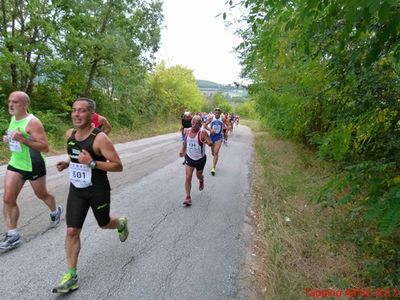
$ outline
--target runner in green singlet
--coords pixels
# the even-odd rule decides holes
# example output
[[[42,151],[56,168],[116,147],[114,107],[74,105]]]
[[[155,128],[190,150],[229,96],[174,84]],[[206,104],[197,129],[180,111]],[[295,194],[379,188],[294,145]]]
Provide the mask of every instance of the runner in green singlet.
[[[3,136],[3,141],[8,144],[11,152],[11,157],[6,171],[4,183],[3,210],[7,231],[4,238],[0,243],[0,249],[9,250],[17,247],[21,244],[20,235],[17,228],[17,224],[19,217],[19,208],[17,204],[17,198],[26,180],[29,180],[36,196],[46,204],[50,211],[50,216],[51,220],[50,227],[56,227],[60,222],[63,209],[62,205],[57,206],[54,196],[48,192],[46,185],[46,171],[45,160],[42,152],[48,152],[49,148],[47,138],[42,124],[39,119],[33,115],[28,113],[28,109],[30,102],[29,97],[25,92],[17,91],[10,94],[8,100],[8,104],[9,112],[12,116],[7,132],[7,135]]]

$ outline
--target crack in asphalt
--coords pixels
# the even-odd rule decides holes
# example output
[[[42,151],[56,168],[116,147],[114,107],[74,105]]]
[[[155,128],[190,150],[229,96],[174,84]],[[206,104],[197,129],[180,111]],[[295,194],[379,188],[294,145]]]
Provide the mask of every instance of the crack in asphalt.
[[[166,213],[157,221],[153,223],[149,231],[144,240],[143,244],[144,246],[135,253],[137,254],[130,256],[121,269],[122,270],[122,274],[116,284],[115,284],[108,289],[107,296],[104,300],[114,295],[114,291],[118,290],[120,286],[124,283],[124,279],[127,274],[126,270],[128,266],[141,257],[146,253],[152,249],[151,242],[154,238],[154,232],[161,224],[165,222],[168,217],[175,213],[177,209],[177,207]]]
[[[165,299],[166,293],[170,288],[171,281],[182,262],[188,261],[192,253],[191,249],[186,249],[179,244],[185,245],[187,240],[193,235],[195,231],[198,227],[200,220],[204,220],[203,216],[204,214],[203,212],[201,215],[197,215],[196,217],[189,227],[185,227],[187,229],[176,237],[172,243],[171,251],[167,251],[172,254],[172,260],[169,264],[168,271],[164,277],[161,281],[162,284],[160,286],[157,293],[161,299]],[[186,269],[191,270],[191,267]]]

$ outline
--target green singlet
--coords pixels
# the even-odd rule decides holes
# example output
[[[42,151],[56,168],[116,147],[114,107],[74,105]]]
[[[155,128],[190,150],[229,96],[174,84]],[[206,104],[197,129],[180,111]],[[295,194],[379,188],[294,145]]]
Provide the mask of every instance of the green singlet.
[[[11,158],[9,162],[9,165],[17,169],[26,171],[31,172],[33,171],[33,166],[37,161],[44,162],[45,160],[43,154],[38,151],[34,150],[30,148],[26,145],[10,139],[12,132],[16,131],[20,131],[25,138],[30,138],[30,135],[26,131],[26,127],[30,120],[34,119],[36,117],[30,113],[28,116],[20,120],[16,120],[14,115],[12,116],[11,121],[9,125],[7,133],[9,141],[9,146],[11,153]]]

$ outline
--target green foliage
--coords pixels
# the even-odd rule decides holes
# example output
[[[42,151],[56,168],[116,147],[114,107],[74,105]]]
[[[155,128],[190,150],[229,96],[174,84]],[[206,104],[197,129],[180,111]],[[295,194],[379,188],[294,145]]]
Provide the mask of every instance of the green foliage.
[[[167,68],[163,62],[155,68],[155,73],[149,76],[149,91],[146,109],[151,111],[151,115],[157,115],[165,117],[171,116],[180,117],[183,111],[189,111],[196,112],[200,111],[204,102],[202,95],[197,86],[196,81],[191,70],[178,65],[168,68]]]
[[[141,90],[147,72],[151,67],[151,61],[160,41],[160,27],[163,19],[161,13],[161,2],[142,0],[90,1],[86,0],[53,2],[39,0],[14,2],[5,0],[1,2],[4,13],[0,17],[0,53],[0,84],[8,94],[11,90],[22,90],[39,100],[34,104],[40,109],[55,109],[60,112],[65,111],[64,105],[79,96],[93,97],[101,92],[100,98],[123,99],[129,103],[133,102],[137,90]],[[52,96],[46,101],[42,101],[42,97],[47,97],[50,92]]]
[[[7,109],[3,107],[0,107],[0,131],[2,134],[7,130],[10,117]]]
[[[351,138],[352,128],[345,124],[342,124],[331,130],[326,132],[324,137],[320,140],[322,141],[319,150],[320,154],[325,158],[331,158],[337,161],[342,160],[349,150]]]
[[[61,114],[57,114],[51,111],[41,112],[43,111],[36,111],[38,112],[34,112],[34,115],[40,119],[43,124],[44,128],[45,128],[46,134],[62,137],[64,136],[66,127],[67,128],[72,126],[71,122],[69,119],[69,124],[63,124],[62,119],[66,119],[67,118],[67,114],[65,113]]]
[[[38,112],[33,112],[35,116],[39,118],[43,125],[50,144],[51,144],[53,148],[58,148],[64,146],[65,142],[64,136],[67,129],[72,127],[72,123],[68,113],[55,113],[52,111],[41,112],[43,111],[36,111]]]
[[[60,94],[57,89],[57,85],[49,83],[45,83],[38,86],[30,96],[31,100],[31,109],[35,111],[52,111],[56,113],[61,114],[65,113],[69,111],[69,105],[62,99]]]
[[[212,99],[209,104],[209,109],[206,111],[212,111],[217,107],[218,107],[225,113],[233,112],[233,108],[231,104],[228,102],[228,98],[221,92],[219,92],[214,95],[213,95]]]
[[[255,107],[255,102],[253,101],[248,101],[242,104],[237,107],[236,112],[238,114],[242,117],[244,118],[251,119],[255,118],[257,115]]]
[[[264,123],[284,136],[299,139],[316,147],[320,155],[337,163],[338,176],[326,187],[321,201],[330,205],[353,205],[357,212],[349,211],[349,218],[358,218],[365,221],[353,224],[358,237],[363,237],[358,242],[361,260],[369,264],[364,278],[372,285],[397,285],[400,281],[398,274],[399,260],[387,253],[400,249],[400,243],[396,237],[400,228],[399,200],[400,142],[398,135],[400,128],[400,78],[399,74],[400,28],[400,6],[398,1],[388,0],[378,1],[346,0],[328,1],[298,0],[292,2],[271,0],[246,0],[239,2],[246,7],[248,27],[237,31],[243,38],[243,43],[236,49],[241,53],[245,74],[254,81],[249,90]],[[378,247],[371,247],[369,251],[365,251],[376,238],[384,242]],[[337,200],[337,191],[341,196]]]
[[[169,107],[154,105],[149,91],[150,87],[146,75],[152,68],[154,53],[159,49],[161,24],[163,20],[161,1],[136,0],[132,1],[120,0],[113,1],[87,0],[49,2],[40,0],[15,2],[6,0],[2,2],[4,13],[0,17],[0,62],[0,105],[7,106],[6,96],[13,90],[25,90],[31,97],[31,109],[35,112],[46,112],[43,116],[45,125],[52,135],[58,121],[70,124],[69,111],[73,100],[80,96],[90,97],[96,101],[98,112],[105,115],[114,127],[122,127],[135,128],[163,111],[169,111],[170,106],[178,106],[174,98]],[[190,99],[188,91],[186,98]],[[46,117],[49,112],[51,117]]]

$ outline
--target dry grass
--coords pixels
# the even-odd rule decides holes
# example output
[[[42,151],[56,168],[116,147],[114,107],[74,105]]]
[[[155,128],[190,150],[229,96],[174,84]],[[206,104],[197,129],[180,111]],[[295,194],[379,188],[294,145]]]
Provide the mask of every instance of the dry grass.
[[[339,254],[338,247],[333,247],[327,238],[331,233],[331,216],[341,212],[331,209],[323,208],[313,202],[319,189],[327,180],[329,173],[329,166],[316,158],[310,151],[295,143],[275,138],[252,123],[247,123],[252,127],[255,134],[255,139],[254,143],[256,154],[254,165],[255,177],[253,188],[254,205],[251,211],[253,223],[256,227],[253,242],[253,251],[257,251],[251,264],[255,279],[258,283],[258,299],[310,299],[305,292],[305,288],[322,290],[330,289],[343,291],[347,285],[360,286],[356,276],[358,267],[351,260],[352,251],[347,250]],[[260,284],[261,279],[264,284]]]

